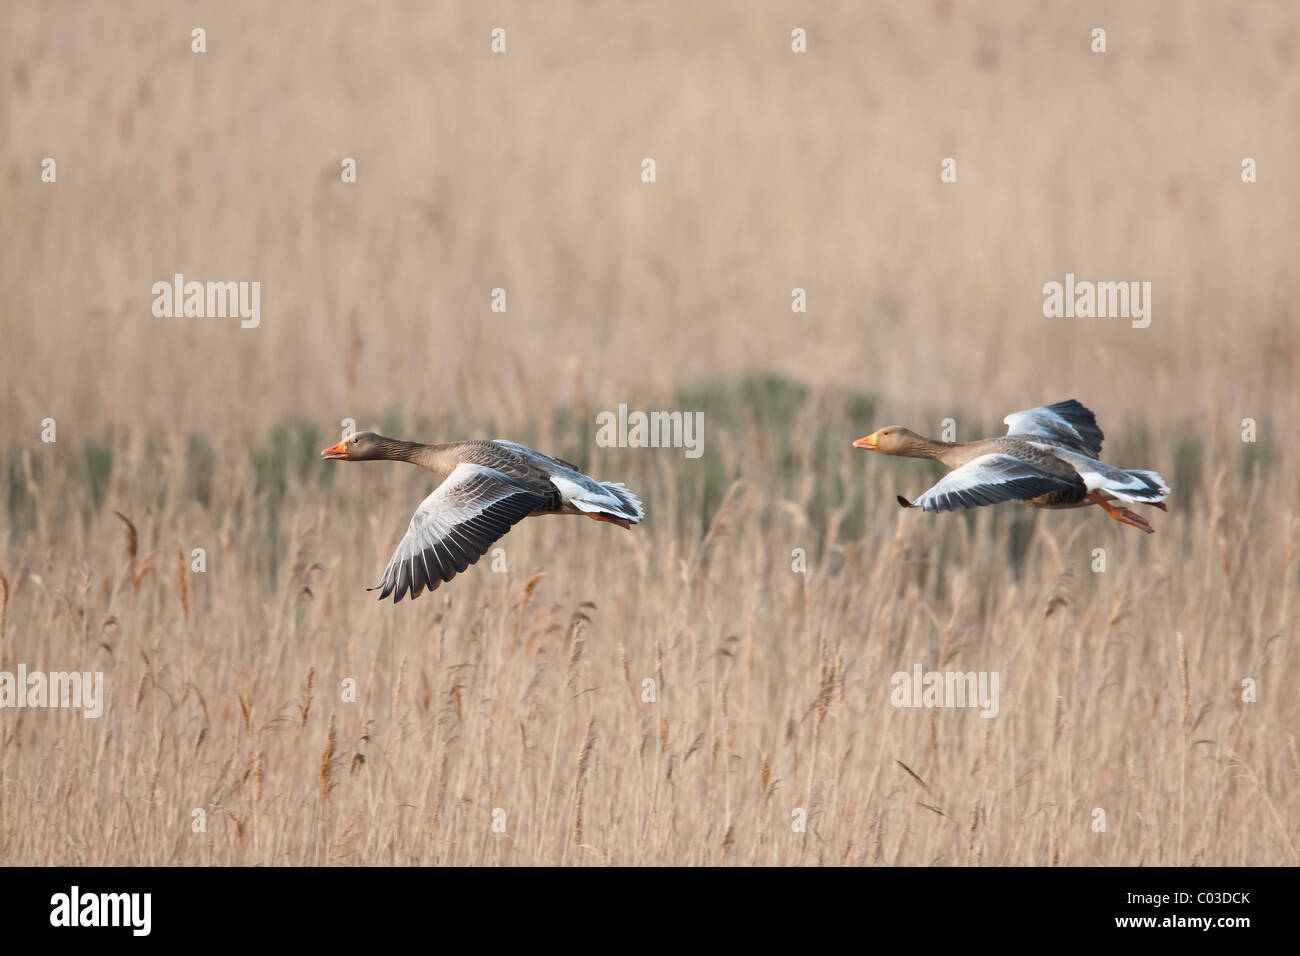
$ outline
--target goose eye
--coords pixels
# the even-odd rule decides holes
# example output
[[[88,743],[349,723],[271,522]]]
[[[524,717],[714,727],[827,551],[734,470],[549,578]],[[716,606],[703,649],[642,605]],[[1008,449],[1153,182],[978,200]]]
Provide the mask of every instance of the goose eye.
[[[359,437],[355,436],[351,439],[352,444],[357,444],[359,441]]]

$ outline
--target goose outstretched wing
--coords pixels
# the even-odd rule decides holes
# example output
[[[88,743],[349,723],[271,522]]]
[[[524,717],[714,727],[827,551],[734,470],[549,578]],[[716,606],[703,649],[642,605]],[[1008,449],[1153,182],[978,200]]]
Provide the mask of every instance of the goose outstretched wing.
[[[413,600],[426,588],[431,591],[472,565],[516,523],[550,503],[541,491],[490,467],[463,461],[416,510],[406,533],[389,562],[379,585],[369,590],[380,590],[380,600],[392,595],[395,604],[409,592]]]
[[[1007,436],[1032,441],[1045,441],[1050,444],[1060,445],[1096,458],[1100,456],[1104,436],[1096,422],[1095,415],[1078,401],[1071,399],[1050,405],[1013,413],[1005,418],[1004,422],[1008,427]]]
[[[1078,477],[1070,478],[1045,472],[1027,462],[1008,454],[992,453],[978,457],[949,473],[912,503],[900,496],[898,501],[906,507],[918,507],[927,511],[936,512],[978,507],[1010,500],[1030,500],[1054,491],[1079,490],[1082,494],[1083,482]]]

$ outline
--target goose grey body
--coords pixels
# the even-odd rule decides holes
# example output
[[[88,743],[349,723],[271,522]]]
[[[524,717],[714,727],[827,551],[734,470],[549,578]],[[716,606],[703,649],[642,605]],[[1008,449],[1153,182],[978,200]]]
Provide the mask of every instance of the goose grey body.
[[[430,445],[401,441],[366,432],[352,436],[323,451],[322,458],[353,461],[392,460],[419,464],[443,478],[442,482],[417,508],[378,585],[381,600],[392,595],[395,603],[408,594],[414,598],[465,571],[516,523],[529,516],[541,514],[580,514],[627,528],[643,519],[644,512],[638,498],[622,484],[595,481],[573,465],[509,440],[476,440]]]
[[[924,437],[899,426],[885,427],[855,442],[853,446],[886,454],[938,460],[951,470],[933,487],[911,502],[899,495],[899,504],[934,512],[981,506],[1014,500],[1036,507],[1054,509],[1100,505],[1111,517],[1150,533],[1149,522],[1125,508],[1112,506],[1109,502],[1147,503],[1166,511],[1163,501],[1170,489],[1155,471],[1118,469],[1099,460],[1104,437],[1092,412],[1075,400],[1069,400],[1012,414],[1003,419],[1009,430],[1004,436],[968,442],[944,442]]]

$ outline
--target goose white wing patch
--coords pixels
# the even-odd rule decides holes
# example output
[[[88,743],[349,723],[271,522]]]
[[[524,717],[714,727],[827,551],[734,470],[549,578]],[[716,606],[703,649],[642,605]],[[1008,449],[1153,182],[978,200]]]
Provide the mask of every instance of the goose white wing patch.
[[[1096,458],[1100,455],[1104,436],[1097,425],[1094,414],[1079,402],[1073,399],[1046,406],[1013,413],[1003,420],[1008,427],[1007,436],[1031,440],[1039,440],[1068,447]]]
[[[506,475],[487,466],[462,462],[418,508],[412,518],[407,532],[391,558],[377,589],[381,600],[393,594],[395,604],[409,592],[413,600],[425,589],[432,590],[473,564],[516,523],[547,503],[547,498]]]
[[[1011,455],[996,453],[981,456],[945,475],[940,481],[909,505],[933,512],[947,511],[984,506],[1010,500],[1030,500],[1051,492],[1082,488],[1082,482],[1048,474]]]
[[[621,483],[601,483],[580,473],[571,472],[567,475],[556,473],[550,476],[551,483],[557,488],[564,503],[585,513],[609,514],[634,522],[640,522],[644,513],[640,501]]]
[[[1152,503],[1162,501],[1171,491],[1158,472],[1146,470],[1125,470],[1100,462],[1089,456],[1058,449],[1055,454],[1076,469],[1089,491],[1100,491],[1111,497],[1131,503]]]

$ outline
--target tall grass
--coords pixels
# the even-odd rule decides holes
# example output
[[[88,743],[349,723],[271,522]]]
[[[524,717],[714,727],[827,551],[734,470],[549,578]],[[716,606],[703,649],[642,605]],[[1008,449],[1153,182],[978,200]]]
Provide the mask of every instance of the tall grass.
[[[898,510],[892,496],[928,482],[925,464],[868,457],[826,437],[855,433],[844,401],[790,389],[779,414],[821,422],[771,436],[753,416],[752,385],[719,388],[709,456],[688,464],[674,452],[597,450],[596,474],[627,479],[646,498],[649,520],[630,534],[579,520],[526,522],[502,541],[508,570],[494,573],[487,560],[432,595],[393,607],[366,594],[428,481],[416,468],[317,464],[305,473],[290,455],[267,477],[254,447],[212,460],[212,501],[200,504],[188,460],[204,443],[177,438],[165,472],[153,456],[114,458],[100,505],[73,480],[29,488],[38,531],[11,533],[4,564],[9,581],[4,667],[103,670],[109,703],[98,721],[59,711],[5,711],[0,843],[7,861],[114,863],[1295,863],[1294,655],[1297,513],[1294,474],[1276,466],[1181,489],[1149,538],[1091,511],[1042,514],[1007,508],[937,518]],[[1000,672],[1000,713],[893,708],[892,673],[924,669]],[[1154,440],[1143,463],[1169,460],[1176,439]],[[207,572],[190,571],[191,548],[207,548]],[[1258,681],[1258,702],[1242,703],[1242,679]],[[809,573],[792,572],[794,548],[806,549]],[[1106,549],[1106,571],[1094,573],[1094,548]],[[206,832],[192,832],[193,811],[205,811]],[[1092,831],[1095,809],[1105,810],[1106,831]]]

